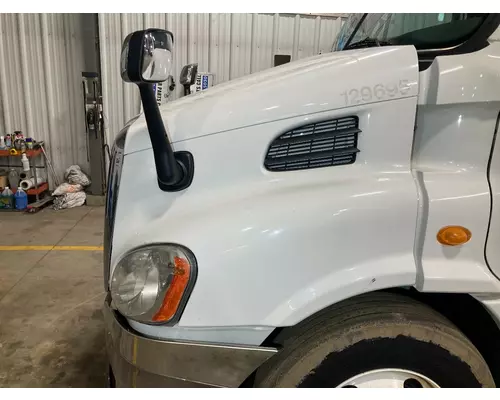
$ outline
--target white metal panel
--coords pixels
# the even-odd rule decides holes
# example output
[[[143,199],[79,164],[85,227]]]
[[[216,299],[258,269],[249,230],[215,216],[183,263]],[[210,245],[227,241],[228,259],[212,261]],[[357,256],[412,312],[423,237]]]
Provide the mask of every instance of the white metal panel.
[[[342,24],[337,23],[337,20],[327,19],[323,18],[319,19],[319,17],[316,22],[320,24],[319,41],[319,53],[327,53],[331,51],[332,46],[333,42],[331,38],[336,38],[341,28]]]
[[[500,283],[490,272],[489,267],[499,275],[497,251],[490,252],[490,241],[495,250],[498,246],[498,237],[495,233],[500,225],[500,216],[495,211],[498,179],[494,155],[488,167],[500,101],[500,80],[497,73],[500,68],[500,43],[494,43],[473,54],[461,54],[436,57],[428,70],[420,72],[419,85],[419,102],[412,158],[412,167],[419,190],[419,226],[416,232],[415,257],[418,267],[417,288],[422,291],[475,293],[500,291]],[[471,241],[459,246],[443,246],[435,239],[438,231],[448,225],[464,226],[472,232]],[[488,182],[488,169],[490,173],[490,182]],[[492,228],[488,236],[488,225]],[[489,214],[493,204],[493,214]],[[485,253],[485,242],[488,240]]]
[[[232,14],[211,14],[210,19],[210,58],[209,71],[213,71],[217,70],[217,75],[215,78],[215,84],[229,80],[230,61],[231,27]]]
[[[0,14],[0,90],[1,98],[0,127],[2,135],[20,129],[26,136],[45,141],[47,149],[59,178],[62,179],[63,171],[71,164],[78,164],[86,171],[88,167],[86,135],[84,121],[81,76],[84,66],[81,23],[78,14]],[[11,163],[16,163],[12,158]]]
[[[293,54],[293,48],[295,40],[294,34],[295,24],[295,20],[293,16],[286,15],[286,16],[279,17],[278,21],[279,25],[277,31],[277,42],[275,50],[276,54]]]
[[[229,80],[241,77],[250,73],[251,62],[252,34],[252,26],[253,14],[233,14],[232,16],[231,30],[231,34],[230,38],[231,42],[230,51],[230,73]]]
[[[252,68],[252,72],[260,71],[268,68],[273,65],[274,41],[273,30],[279,27],[279,20],[272,15],[268,14],[255,14],[254,19],[256,27],[254,31],[254,51],[252,59],[253,66]]]
[[[133,123],[128,133],[115,221],[111,260],[111,273],[124,253],[144,243],[179,243],[194,251],[199,266],[197,282],[178,325],[185,328],[212,327],[263,327],[292,325],[322,308],[363,292],[415,284],[416,270],[413,249],[417,216],[417,191],[410,167],[418,89],[418,67],[416,51],[413,46],[360,49],[318,56],[256,74],[234,82],[234,90],[226,91],[222,83],[203,95],[167,104],[161,111],[170,128],[176,151],[189,150],[196,160],[196,176],[188,191],[166,193],[158,189],[151,146],[143,116]],[[267,171],[262,167],[263,153],[277,132],[286,132],[302,125],[352,115],[358,116],[360,129],[358,158],[354,164],[285,173]],[[341,93],[353,87],[373,87],[380,82],[396,83],[407,82],[392,99],[386,92],[381,99],[371,95],[359,100],[346,98]],[[171,328],[157,328],[131,322],[136,330],[144,334],[167,338]],[[295,96],[280,96],[284,82],[294,81]],[[140,204],[144,193],[148,193],[148,208]],[[367,245],[352,251],[359,242]],[[234,332],[233,340],[244,340]]]
[[[177,82],[174,98],[182,96],[183,92],[183,88],[182,85],[178,84],[178,78],[181,71],[182,67],[188,63],[188,45],[189,41],[188,34],[188,14],[167,14],[166,28],[174,33],[173,64],[173,69],[172,73],[175,78],[176,84]],[[138,108],[140,104],[137,90],[136,92]],[[129,118],[135,114],[130,114]],[[113,136],[117,132],[112,132]],[[136,114],[138,109],[136,108]]]
[[[315,18],[302,18],[301,21],[298,37],[297,59],[304,58],[311,56],[315,54],[319,53],[319,48],[314,47],[317,40],[319,45],[318,36],[319,32],[316,31],[317,27],[317,22]]]
[[[214,73],[217,84],[272,67],[275,54],[288,54],[294,60],[330,51],[333,42],[342,25],[344,17],[296,14],[99,14],[99,25],[101,48],[101,60],[104,108],[107,139],[110,144],[125,122],[138,113],[140,109],[138,89],[134,85],[122,83],[119,72],[119,61],[122,41],[127,35],[135,30],[154,27],[165,28],[174,33],[174,62],[172,74],[177,84],[172,98],[180,98],[183,94],[183,88],[178,81],[182,67],[188,63],[197,62],[201,71]]]
[[[209,14],[187,14],[188,27],[187,31],[188,45],[187,49],[188,53],[188,62],[198,62],[200,71],[207,71],[209,64],[209,50],[210,32],[209,24],[210,18]]]

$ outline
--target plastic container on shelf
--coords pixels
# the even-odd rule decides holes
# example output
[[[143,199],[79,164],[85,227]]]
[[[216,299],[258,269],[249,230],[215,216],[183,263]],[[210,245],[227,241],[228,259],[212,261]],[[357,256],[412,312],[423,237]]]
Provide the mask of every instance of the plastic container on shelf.
[[[26,192],[21,188],[19,188],[16,192],[14,196],[15,200],[15,208],[18,210],[23,210],[27,208],[28,204],[28,197]]]
[[[27,158],[26,153],[23,153],[21,157],[22,167],[23,165],[23,171],[28,172],[26,171],[30,171],[30,163],[28,157]]]
[[[13,190],[17,190],[17,188],[19,184],[19,175],[17,171],[18,170],[12,169],[9,172],[8,177],[9,185]]]
[[[14,197],[13,192],[8,188],[10,187],[6,187],[3,191],[0,196],[0,208],[9,209],[15,208],[14,207]]]

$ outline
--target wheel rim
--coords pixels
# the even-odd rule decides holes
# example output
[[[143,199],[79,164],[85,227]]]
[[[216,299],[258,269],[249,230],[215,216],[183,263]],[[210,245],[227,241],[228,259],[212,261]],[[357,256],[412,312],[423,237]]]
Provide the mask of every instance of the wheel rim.
[[[439,386],[431,379],[421,374],[412,371],[400,369],[379,369],[366,372],[355,376],[347,380],[338,386],[341,388],[439,388]]]

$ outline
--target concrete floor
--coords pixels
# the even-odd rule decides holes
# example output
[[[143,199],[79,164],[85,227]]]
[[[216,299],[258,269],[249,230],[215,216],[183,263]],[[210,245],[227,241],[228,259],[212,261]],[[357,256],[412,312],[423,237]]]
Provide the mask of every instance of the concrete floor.
[[[103,323],[101,310],[104,294],[102,275],[102,251],[1,250],[0,255],[0,387],[105,387],[106,360]],[[45,209],[35,214],[0,213],[0,246],[66,245],[71,246],[102,246],[104,208],[80,207],[68,210],[56,211]]]

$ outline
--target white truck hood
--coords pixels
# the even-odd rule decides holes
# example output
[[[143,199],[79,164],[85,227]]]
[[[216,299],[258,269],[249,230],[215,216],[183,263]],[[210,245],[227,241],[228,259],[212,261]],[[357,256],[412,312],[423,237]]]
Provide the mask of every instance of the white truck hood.
[[[416,96],[418,89],[412,73],[417,63],[416,52],[414,46],[399,46],[397,47],[380,47],[330,53],[300,60],[217,85],[209,89],[166,104],[160,109],[167,132],[172,143],[277,120],[351,106],[360,103],[352,103],[348,93],[354,89],[360,91],[366,86],[373,88],[374,84],[369,72],[374,69],[378,70],[377,76],[381,84],[393,81],[394,69],[386,65],[401,66],[400,76],[408,75],[407,85],[409,90],[399,92],[392,98]],[[126,138],[125,154],[147,149],[152,147],[143,114],[131,126]],[[364,103],[374,102],[383,100],[373,96],[369,99],[359,99]],[[380,71],[386,71],[387,77]]]

